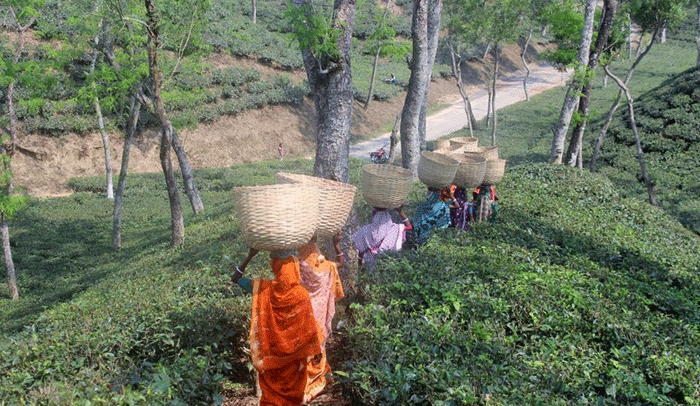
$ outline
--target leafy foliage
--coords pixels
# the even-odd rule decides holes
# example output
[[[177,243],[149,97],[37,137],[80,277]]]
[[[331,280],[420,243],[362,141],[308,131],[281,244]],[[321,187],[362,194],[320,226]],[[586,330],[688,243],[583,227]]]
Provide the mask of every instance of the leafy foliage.
[[[696,325],[700,317],[695,305],[700,297],[700,281],[694,271],[700,263],[696,238],[659,211],[631,200],[620,199],[612,182],[579,170],[539,164],[511,168],[500,189],[502,205],[498,222],[479,224],[471,234],[449,229],[441,232],[415,253],[402,253],[385,259],[375,273],[364,273],[365,301],[352,306],[353,323],[349,333],[354,352],[352,359],[343,366],[358,389],[359,400],[369,404],[578,404],[668,404],[697,402],[700,335]]]

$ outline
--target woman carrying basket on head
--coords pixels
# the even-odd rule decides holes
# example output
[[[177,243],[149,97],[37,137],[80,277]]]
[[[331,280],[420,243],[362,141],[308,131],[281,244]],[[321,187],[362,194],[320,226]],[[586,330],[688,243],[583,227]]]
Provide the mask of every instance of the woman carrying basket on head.
[[[407,233],[406,244],[407,248],[413,248],[426,242],[434,229],[440,229],[447,228],[450,224],[450,209],[459,207],[459,204],[455,198],[454,193],[456,188],[453,184],[442,189],[428,188],[427,200],[416,208],[411,220],[413,228]]]
[[[412,225],[409,219],[403,211],[403,206],[399,206],[398,212],[402,219],[402,223],[394,223],[389,209],[386,209],[374,207],[372,211],[372,221],[361,227],[350,237],[354,247],[358,252],[358,258],[359,264],[365,263],[370,267],[374,266],[377,257],[380,253],[388,251],[401,251],[406,235],[406,231],[411,229]]]
[[[270,251],[271,267],[276,279],[270,280],[243,278],[243,272],[252,258],[257,254],[258,250],[251,248],[247,257],[241,267],[237,267],[232,279],[253,296],[250,338],[250,347],[253,366],[256,370],[261,395],[259,406],[300,406],[305,401],[308,379],[313,359],[322,355],[323,333],[314,317],[313,307],[307,289],[301,285],[300,266],[296,250]]]
[[[299,249],[301,283],[308,291],[312,306],[314,317],[322,333],[323,340],[321,344],[322,353],[311,361],[307,368],[307,381],[304,398],[305,403],[309,402],[323,390],[326,384],[326,375],[331,372],[326,355],[326,343],[332,329],[332,322],[335,312],[335,302],[344,297],[344,293],[338,271],[338,266],[344,265],[343,254],[339,246],[340,234],[336,234],[333,241],[337,259],[337,263],[326,259],[319,252],[314,235],[311,241]]]

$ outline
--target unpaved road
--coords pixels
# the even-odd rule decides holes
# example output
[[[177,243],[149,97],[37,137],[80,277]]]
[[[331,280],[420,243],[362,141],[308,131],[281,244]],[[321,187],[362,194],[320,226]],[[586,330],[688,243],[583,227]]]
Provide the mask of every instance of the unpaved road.
[[[447,108],[426,118],[426,141],[434,140],[464,128],[467,124],[463,101],[460,97]],[[566,84],[571,72],[562,72],[552,66],[533,66],[528,80],[528,93],[530,97],[543,91]],[[501,108],[526,99],[523,87],[524,71],[520,71],[503,77],[497,82],[496,101],[496,110]],[[386,133],[373,139],[356,144],[350,146],[350,157],[369,159],[369,154],[386,145],[388,149],[390,133]],[[469,95],[475,117],[479,120],[485,117],[487,111],[488,95],[486,88],[482,87],[476,92]],[[400,144],[395,152],[400,153]]]

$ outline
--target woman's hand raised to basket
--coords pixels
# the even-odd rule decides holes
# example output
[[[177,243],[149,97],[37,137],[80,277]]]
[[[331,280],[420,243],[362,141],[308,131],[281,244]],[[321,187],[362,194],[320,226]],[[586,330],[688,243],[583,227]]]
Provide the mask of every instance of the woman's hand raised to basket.
[[[231,278],[234,283],[238,283],[238,281],[243,275],[247,266],[252,259],[259,251],[254,248],[250,248],[248,255],[244,261],[240,266],[234,266],[234,272]]]
[[[337,233],[337,234],[333,236],[333,245],[335,250],[336,256],[336,261],[340,267],[344,266],[345,262],[344,255],[341,249],[339,244],[340,240],[342,237],[342,230]]]

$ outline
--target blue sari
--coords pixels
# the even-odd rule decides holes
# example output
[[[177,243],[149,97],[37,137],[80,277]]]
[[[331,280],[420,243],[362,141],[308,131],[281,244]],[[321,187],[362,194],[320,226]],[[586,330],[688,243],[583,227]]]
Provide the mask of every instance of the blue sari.
[[[426,242],[434,229],[440,229],[447,228],[450,224],[450,211],[449,202],[441,200],[439,191],[432,191],[428,193],[427,201],[417,207],[411,219],[411,223],[413,227],[407,239],[411,240],[409,245],[419,245]]]

